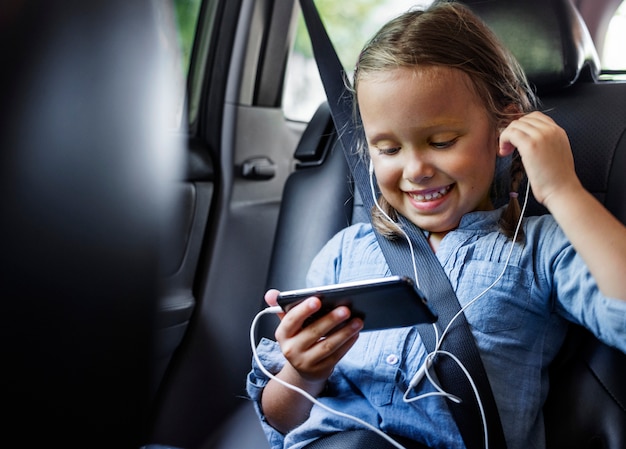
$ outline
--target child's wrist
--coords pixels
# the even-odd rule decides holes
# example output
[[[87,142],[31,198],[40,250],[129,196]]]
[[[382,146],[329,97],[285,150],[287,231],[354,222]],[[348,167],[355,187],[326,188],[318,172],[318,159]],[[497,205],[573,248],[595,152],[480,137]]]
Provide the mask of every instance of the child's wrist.
[[[312,380],[304,377],[291,365],[288,362],[277,376],[282,380],[302,389],[306,391],[313,396],[320,396],[327,390],[327,379]]]

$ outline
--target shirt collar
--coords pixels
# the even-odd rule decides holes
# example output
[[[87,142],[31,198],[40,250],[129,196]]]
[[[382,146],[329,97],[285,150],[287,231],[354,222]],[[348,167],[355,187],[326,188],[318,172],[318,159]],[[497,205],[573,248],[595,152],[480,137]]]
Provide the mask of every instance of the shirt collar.
[[[458,229],[461,230],[466,230],[490,232],[498,228],[498,222],[502,213],[502,208],[493,210],[470,212],[462,217]]]

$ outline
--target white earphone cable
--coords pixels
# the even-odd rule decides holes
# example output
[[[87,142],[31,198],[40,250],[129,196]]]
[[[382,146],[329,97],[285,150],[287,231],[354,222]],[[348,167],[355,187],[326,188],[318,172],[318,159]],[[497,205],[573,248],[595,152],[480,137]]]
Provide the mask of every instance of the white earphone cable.
[[[439,354],[445,355],[453,359],[464,373],[470,383],[478,404],[483,425],[485,444],[485,449],[488,449],[488,432],[484,408],[478,390],[470,373],[459,359],[451,353],[440,349],[441,345],[451,326],[462,313],[495,286],[500,281],[507,269],[522,223],[528,200],[530,188],[530,183],[527,182],[524,202],[505,263],[504,268],[491,285],[461,308],[452,318],[446,326],[440,338],[438,334],[438,327],[434,324],[436,346],[434,350],[427,355],[423,363],[411,380],[403,396],[405,402],[413,402],[427,397],[442,396],[459,404],[460,399],[452,394],[445,392],[431,376],[430,370],[435,358]],[[380,206],[376,197],[374,182],[374,167],[370,158],[369,175],[371,193],[376,207],[388,221],[397,225]],[[409,398],[410,391],[418,385],[425,376],[429,382],[437,391],[427,393]],[[406,232],[399,225],[398,228],[403,234],[409,246],[412,258],[413,268],[417,286],[419,286],[414,250],[412,243]]]
[[[255,336],[256,327],[260,318],[264,315],[271,313],[276,313],[283,310],[278,307],[268,307],[257,314],[253,320],[250,329],[250,342],[254,359],[259,368],[268,378],[272,379],[287,388],[300,394],[316,405],[331,413],[344,418],[349,419],[366,428],[376,433],[398,449],[406,449],[406,448],[376,427],[365,421],[357,417],[334,409],[324,404],[304,390],[289,383],[277,377],[266,369],[259,357],[256,347]]]
[[[528,182],[524,202],[511,245],[503,270],[492,284],[465,305],[449,322],[440,337],[437,326],[433,323],[436,345],[435,350],[427,354],[425,361],[413,377],[403,396],[403,400],[407,403],[434,396],[442,396],[457,403],[462,402],[459,398],[443,390],[433,378],[430,372],[434,359],[438,355],[444,355],[451,358],[461,369],[468,380],[478,403],[482,421],[485,441],[485,448],[488,449],[488,433],[484,408],[477,388],[471,375],[461,361],[453,353],[439,349],[452,324],[470,305],[474,303],[498,283],[503,276],[509,263],[522,221],[528,199],[530,187]],[[260,318],[266,314],[282,312],[280,306],[265,308],[255,316],[250,327],[250,343],[254,359],[258,367],[264,375],[287,388],[300,394],[314,404],[329,412],[341,417],[351,420],[376,433],[398,449],[406,449],[402,445],[373,425],[355,416],[338,411],[324,404],[304,390],[280,379],[266,369],[259,357],[256,346],[255,337],[256,327]],[[437,391],[427,393],[409,398],[408,393],[420,383],[424,376]],[[373,166],[370,160],[370,168],[369,172],[371,192],[376,206],[380,213],[389,221],[397,225],[380,206],[377,200],[373,180]],[[416,266],[414,249],[410,238],[399,225],[398,228],[403,234],[409,246],[411,252],[415,283],[419,289],[419,279]]]
[[[404,230],[404,229],[391,219],[387,213],[382,209],[377,200],[374,186],[373,177],[374,173],[372,160],[370,158],[369,172],[369,176],[371,192],[375,205],[378,211],[390,222],[398,226],[397,227],[402,233],[409,246],[410,252],[412,257],[411,258],[414,276],[415,285],[420,289],[419,278],[417,271],[417,268],[415,260],[415,254],[413,246],[411,240],[408,235]]]

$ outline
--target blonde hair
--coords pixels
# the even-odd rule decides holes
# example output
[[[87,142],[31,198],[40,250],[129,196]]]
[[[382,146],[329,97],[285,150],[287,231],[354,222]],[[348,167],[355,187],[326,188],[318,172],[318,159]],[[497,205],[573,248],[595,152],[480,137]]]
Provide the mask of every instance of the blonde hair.
[[[521,67],[513,56],[500,42],[493,32],[473,12],[459,3],[438,1],[426,10],[411,10],[385,24],[366,45],[359,56],[354,75],[355,105],[358,105],[358,82],[369,74],[403,67],[426,66],[444,66],[460,70],[468,75],[476,92],[483,102],[495,129],[504,128],[514,117],[537,109],[537,100]],[[503,213],[500,222],[501,231],[509,237],[513,237],[520,214],[519,204],[516,195],[511,195],[508,206]],[[397,224],[390,222],[375,208],[372,212],[374,225],[385,237],[394,238],[398,236]],[[510,169],[510,192],[518,192],[524,173],[519,154],[514,154]],[[379,203],[383,209],[392,219],[397,220],[397,212],[381,197]],[[364,142],[359,150],[365,152]],[[523,232],[517,239],[523,239]]]

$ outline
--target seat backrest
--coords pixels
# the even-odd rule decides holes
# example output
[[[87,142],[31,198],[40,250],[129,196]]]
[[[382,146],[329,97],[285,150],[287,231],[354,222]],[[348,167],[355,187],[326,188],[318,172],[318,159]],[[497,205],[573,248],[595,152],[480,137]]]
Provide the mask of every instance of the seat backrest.
[[[0,300],[2,304],[2,377],[3,437],[21,447],[43,447],[57,441],[67,448],[136,448],[145,442],[152,401],[150,388],[154,378],[155,323],[160,286],[163,239],[174,225],[174,200],[168,188],[178,177],[183,155],[181,141],[171,141],[164,112],[176,110],[171,89],[175,84],[165,68],[177,66],[164,46],[162,21],[173,14],[168,4],[119,0],[64,1],[40,3],[14,1],[2,2],[0,34],[0,192]]]
[[[282,290],[301,288],[305,285],[306,274],[312,259],[322,247],[333,235],[352,223],[354,201],[350,179],[350,171],[336,137],[328,105],[323,103],[312,118],[300,141],[295,154],[300,163],[285,185],[274,244],[268,282],[268,286]]]

